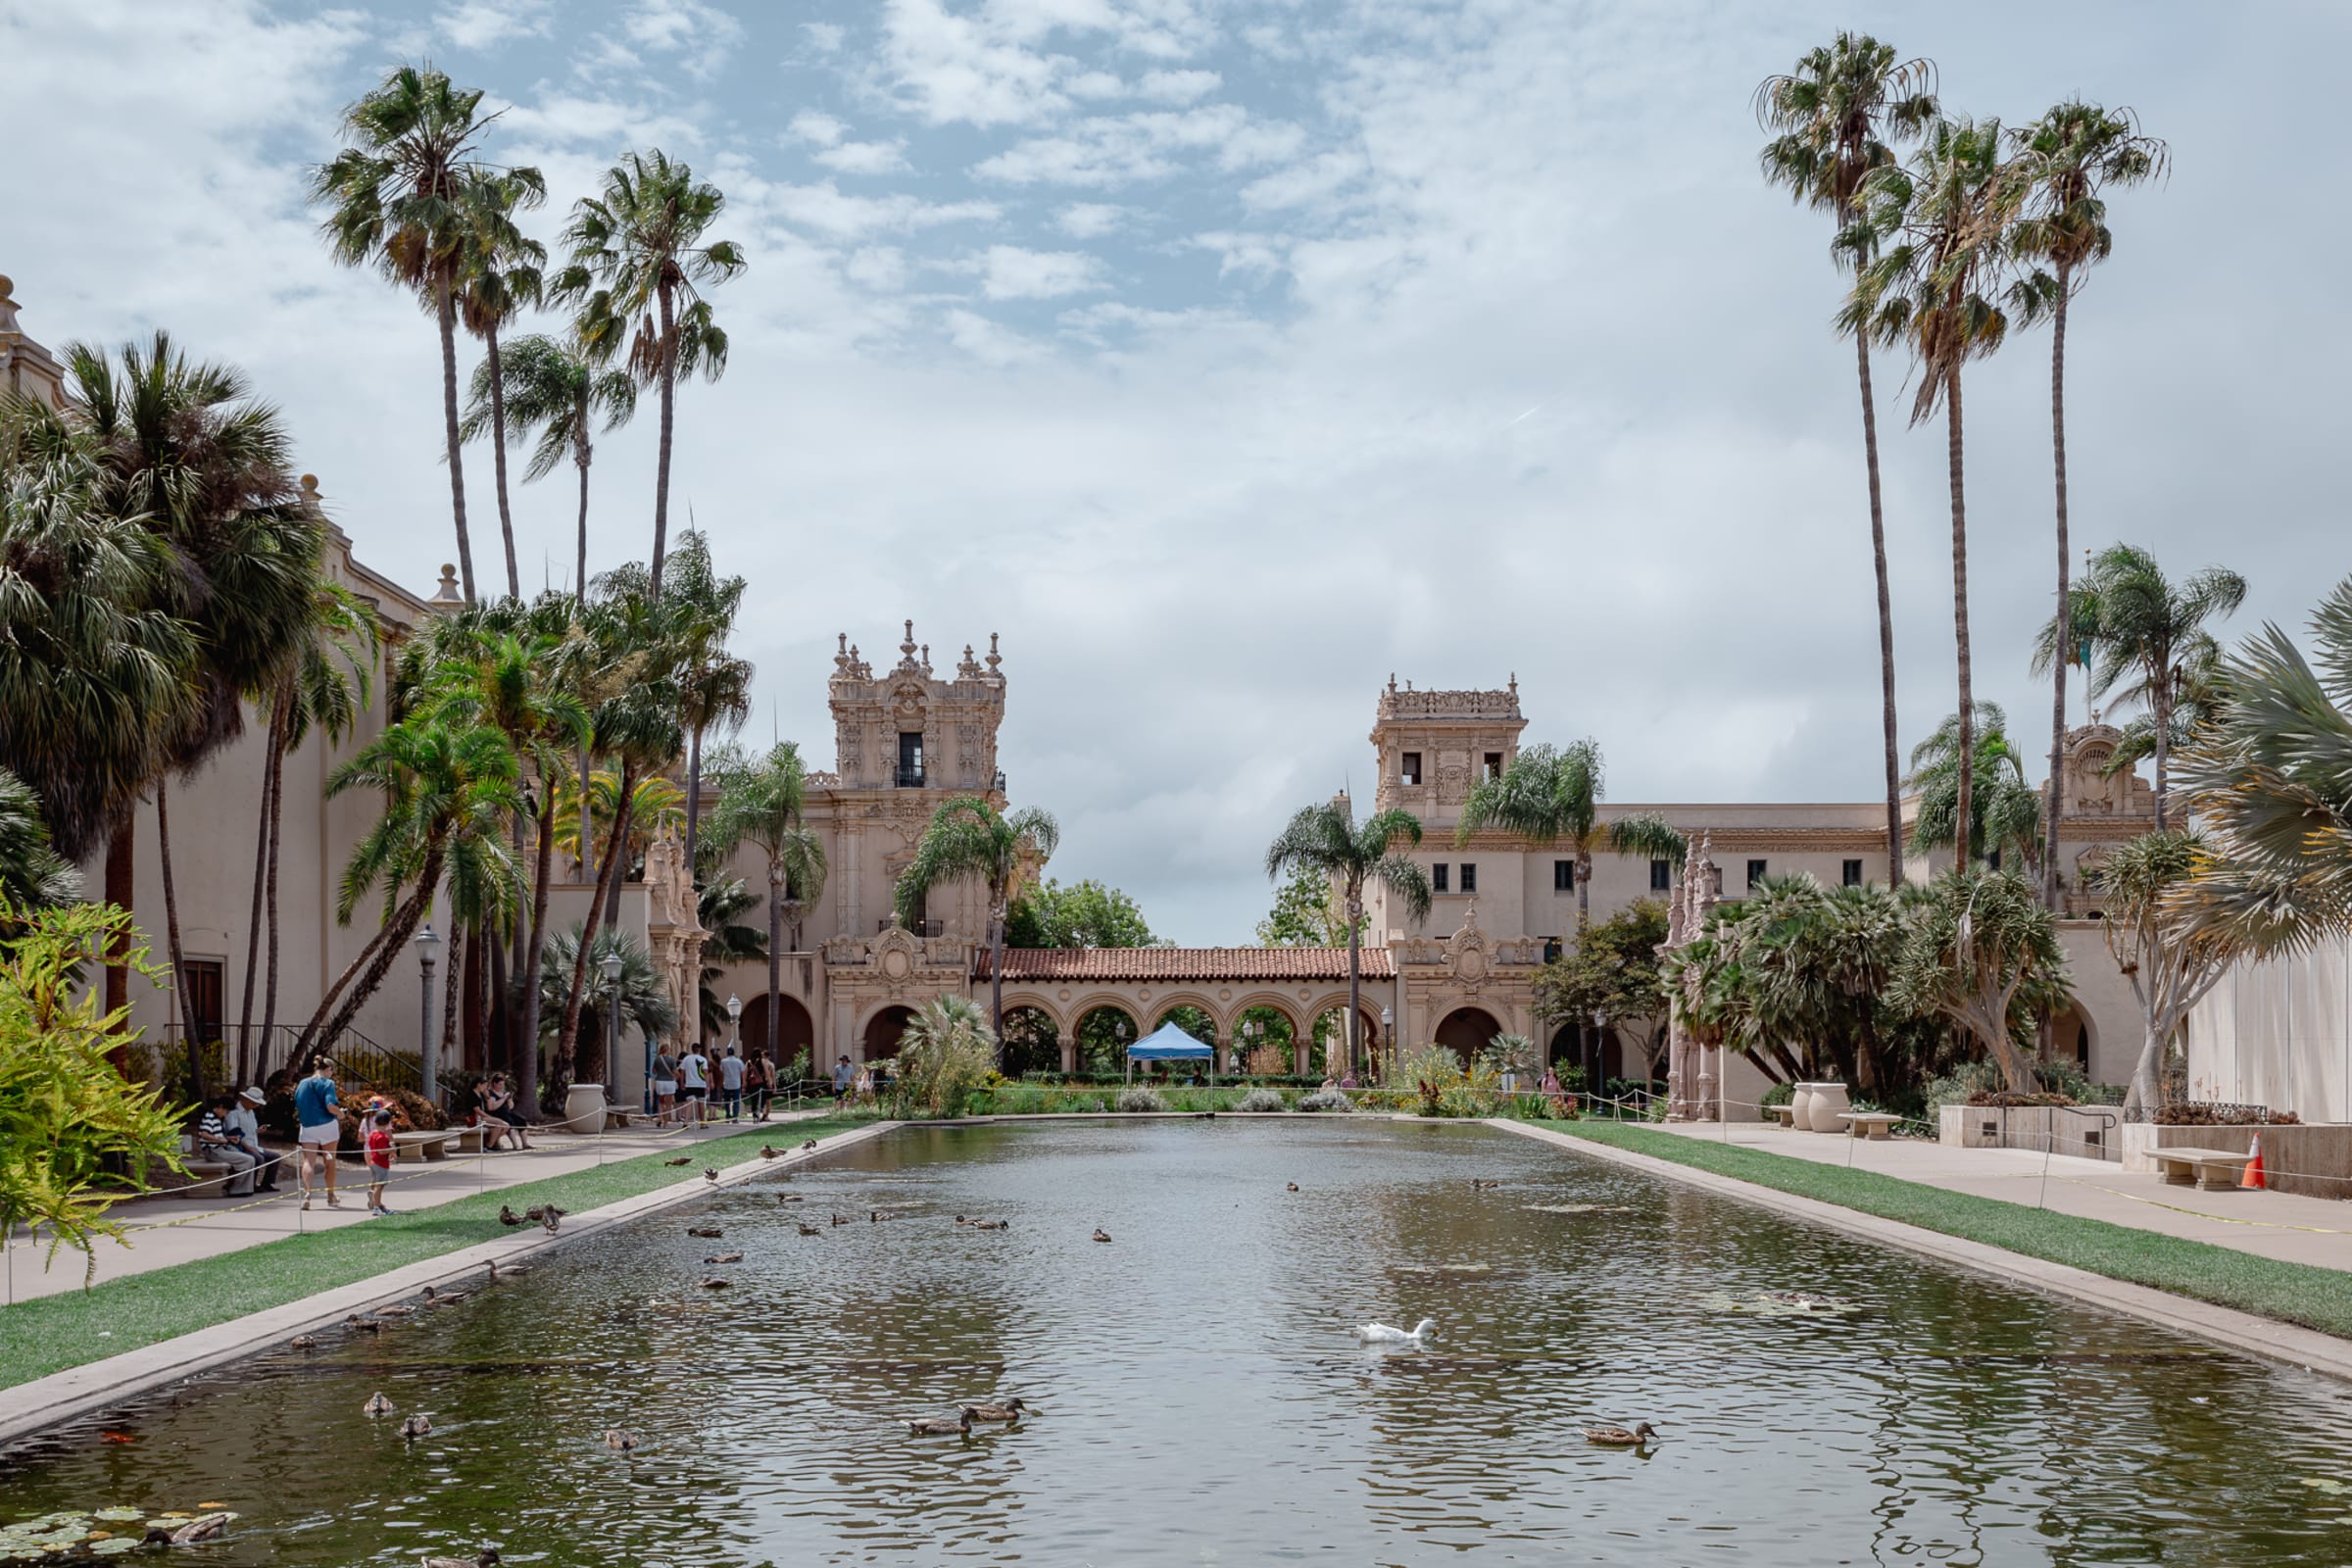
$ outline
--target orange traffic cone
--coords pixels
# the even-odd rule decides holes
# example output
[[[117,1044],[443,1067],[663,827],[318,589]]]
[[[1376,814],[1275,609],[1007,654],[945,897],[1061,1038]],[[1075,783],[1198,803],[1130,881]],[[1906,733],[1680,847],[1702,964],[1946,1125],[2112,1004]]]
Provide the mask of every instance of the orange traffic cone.
[[[2250,1146],[2250,1158],[2245,1166],[2241,1181],[2241,1188],[2262,1190],[2267,1188],[2259,1134],[2254,1134]]]

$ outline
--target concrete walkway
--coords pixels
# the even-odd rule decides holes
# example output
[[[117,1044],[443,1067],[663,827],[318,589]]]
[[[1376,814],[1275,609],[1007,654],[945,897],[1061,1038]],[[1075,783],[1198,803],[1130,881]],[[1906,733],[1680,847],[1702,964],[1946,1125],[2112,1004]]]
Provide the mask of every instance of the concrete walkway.
[[[114,1279],[250,1248],[299,1233],[368,1223],[366,1168],[359,1160],[343,1159],[337,1168],[340,1207],[330,1209],[319,1193],[306,1213],[289,1165],[275,1197],[233,1198],[170,1194],[130,1200],[112,1211],[128,1232],[128,1247],[102,1240],[96,1245],[94,1276],[80,1253],[61,1249],[52,1261],[45,1238],[16,1241],[0,1261],[0,1302],[23,1301]],[[484,1192],[494,1192],[649,1153],[690,1154],[694,1146],[764,1125],[779,1127],[825,1113],[815,1109],[776,1112],[768,1123],[712,1121],[699,1128],[646,1129],[585,1137],[533,1128],[534,1149],[395,1165],[385,1202],[397,1212],[425,1209]]]
[[[2009,1201],[2206,1243],[2275,1259],[2339,1269],[2352,1269],[2352,1202],[2260,1191],[2212,1192],[2164,1184],[2156,1174],[2126,1173],[2118,1162],[2015,1150],[1951,1148],[1924,1140],[1868,1141],[1736,1122],[1648,1124],[1671,1135],[1768,1152],[1879,1173],[1949,1191]]]

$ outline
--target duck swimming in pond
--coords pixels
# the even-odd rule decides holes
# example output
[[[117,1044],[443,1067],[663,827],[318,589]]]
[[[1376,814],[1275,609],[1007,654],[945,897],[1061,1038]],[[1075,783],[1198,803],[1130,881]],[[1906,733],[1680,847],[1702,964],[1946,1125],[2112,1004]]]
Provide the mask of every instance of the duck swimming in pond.
[[[605,1445],[608,1448],[624,1452],[633,1451],[639,1441],[634,1432],[616,1428],[608,1430],[604,1436]]]
[[[394,1408],[393,1402],[380,1391],[369,1396],[363,1406],[364,1414],[372,1417],[378,1417],[392,1413]]]
[[[428,1554],[420,1557],[420,1568],[498,1568],[501,1559],[498,1547],[486,1544],[474,1558],[466,1559],[432,1556]]]
[[[967,1407],[968,1414],[977,1421],[1011,1423],[1018,1421],[1028,1408],[1020,1397],[1015,1396],[999,1403],[985,1403]]]
[[[1094,1242],[1106,1244],[1111,1243],[1113,1239],[1108,1232],[1099,1227],[1093,1234],[1092,1238]]]
[[[921,1436],[968,1435],[975,1416],[973,1407],[964,1405],[958,1418],[932,1417],[908,1419],[906,1424],[910,1435]]]
[[[433,1429],[428,1417],[420,1412],[406,1418],[399,1429],[400,1436],[406,1440],[414,1441],[430,1435]]]
[[[1598,1446],[1625,1447],[1639,1447],[1646,1446],[1656,1436],[1655,1429],[1644,1420],[1630,1428],[1614,1425],[1604,1425],[1581,1429],[1587,1443]]]

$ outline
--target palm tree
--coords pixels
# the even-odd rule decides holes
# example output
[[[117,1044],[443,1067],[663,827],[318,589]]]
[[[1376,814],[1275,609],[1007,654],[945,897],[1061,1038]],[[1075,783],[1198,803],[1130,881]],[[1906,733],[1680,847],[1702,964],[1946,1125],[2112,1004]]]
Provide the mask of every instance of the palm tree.
[[[988,898],[992,991],[991,1029],[1002,1037],[1003,956],[1008,907],[1023,880],[1041,868],[1058,847],[1058,825],[1050,814],[1034,807],[1007,815],[982,796],[965,796],[951,800],[939,807],[895,888],[896,909],[902,924],[918,930],[931,893],[956,881],[974,877],[983,884]]]
[[[1967,361],[1993,353],[2006,333],[2007,316],[1989,295],[2004,260],[2015,187],[2000,159],[2001,133],[1997,120],[1937,119],[1908,166],[1875,169],[1864,181],[1869,210],[1851,242],[1856,249],[1875,245],[1879,252],[1858,269],[1856,287],[1841,319],[1886,344],[1907,344],[1920,375],[1910,421],[1919,425],[1941,406],[1946,416],[1959,726],[1957,754],[1973,756],[1973,677],[1969,632],[1962,370]],[[1972,821],[1970,770],[1959,771],[1957,821]]]
[[[709,840],[723,856],[748,843],[760,850],[765,861],[767,889],[767,1049],[771,1063],[778,1060],[783,922],[791,912],[821,898],[828,868],[821,838],[804,822],[808,777],[796,744],[782,741],[758,761],[746,761],[726,753],[714,770],[718,794]]]
[[[708,732],[733,733],[749,718],[753,664],[727,652],[726,642],[748,585],[744,576],[720,577],[712,566],[706,534],[691,527],[681,534],[671,572],[671,600],[687,616],[687,650],[680,682],[685,706],[682,714],[689,738],[688,771],[683,851],[690,877],[700,877],[697,842],[701,813],[703,745]]]
[[[521,592],[508,486],[503,367],[499,334],[501,327],[541,301],[546,247],[522,233],[513,220],[515,211],[538,206],[544,199],[544,185],[537,171],[528,168],[501,172],[474,172],[462,187],[458,312],[466,329],[485,343],[485,358],[478,377],[487,381],[489,418],[485,421],[493,443],[495,482],[510,597],[520,600]],[[465,436],[466,421],[461,419],[460,434]]]
[[[587,586],[587,527],[590,468],[594,453],[590,429],[600,417],[607,433],[627,422],[635,409],[636,385],[624,371],[597,369],[574,345],[538,333],[506,344],[501,362],[503,374],[494,379],[487,360],[473,374],[461,435],[473,441],[502,416],[507,434],[520,441],[536,429],[540,433],[522,476],[526,484],[546,476],[568,455],[576,470],[578,482],[577,549],[573,586],[575,603],[584,602]]]
[[[2023,183],[2025,207],[2012,232],[2015,253],[2041,266],[2013,285],[2011,296],[2025,321],[2048,315],[2053,324],[2051,383],[2058,607],[2067,607],[2071,599],[2064,395],[2066,331],[2070,302],[2084,280],[2084,270],[2111,255],[2114,240],[2106,221],[2104,189],[2136,184],[2164,173],[2170,155],[2163,141],[2141,134],[2132,114],[2071,99],[2052,108],[2034,123],[2011,130],[2015,177]],[[2053,714],[2043,860],[2045,901],[2057,906],[2061,875],[2057,846],[2066,728],[2066,659],[2052,660]]]
[[[585,962],[598,973],[609,955],[621,958],[618,1008],[623,1024],[634,1027],[649,1041],[662,1037],[678,1026],[678,1011],[643,945],[627,932],[608,927],[599,931],[589,944]],[[563,975],[580,962],[582,926],[575,924],[547,936],[545,962],[537,967],[543,994],[533,1015],[545,1018],[560,1017],[564,1011]],[[580,1027],[588,1046],[582,1063],[603,1082],[609,1065],[603,1058],[609,1024],[605,1012],[607,990],[601,982],[582,1005]]]
[[[1397,901],[1410,920],[1426,919],[1434,899],[1426,871],[1396,845],[1419,846],[1422,836],[1421,822],[1413,814],[1397,808],[1376,812],[1358,826],[1353,820],[1351,804],[1343,796],[1299,809],[1268,848],[1265,863],[1269,881],[1278,882],[1292,871],[1319,874],[1340,887],[1348,937],[1349,995],[1347,1021],[1347,1064],[1349,1075],[1357,1068],[1360,1022],[1360,950],[1366,885],[1376,882]]]
[[[747,266],[743,250],[731,241],[710,239],[707,232],[724,207],[725,197],[714,185],[696,181],[689,166],[658,151],[630,156],[607,172],[601,196],[579,200],[563,237],[571,249],[569,262],[553,283],[554,298],[578,305],[577,332],[590,356],[601,365],[625,348],[626,367],[638,385],[660,388],[661,417],[650,594],[659,598],[664,564],[676,380],[699,371],[715,381],[725,369],[729,341],[699,289],[729,280]]]
[[[464,270],[468,183],[485,176],[539,179],[536,170],[498,170],[475,155],[492,117],[480,116],[481,89],[456,89],[444,72],[403,64],[375,89],[346,107],[339,129],[348,146],[313,172],[310,199],[330,209],[321,226],[333,259],[346,266],[373,265],[389,281],[419,293],[434,311],[441,348],[446,448],[461,574],[466,599],[476,597],[461,458],[455,340],[458,297]]]
[[[1972,817],[1969,846],[1958,846],[1959,754],[1959,716],[1949,715],[1933,734],[1914,748],[1905,786],[1919,794],[1911,849],[1922,853],[1951,847],[1959,863],[1967,864],[1982,855],[2006,856],[2033,871],[2042,868],[2042,794],[2027,782],[2025,754],[2007,738],[2005,710],[1997,704],[1980,701],[1971,730],[1975,749],[1970,794]]]
[[[683,790],[669,778],[655,774],[639,778],[630,792],[628,804],[629,825],[622,846],[624,873],[637,869],[651,842],[664,831],[677,829],[684,821]],[[583,843],[579,829],[579,792],[575,782],[566,775],[556,787],[555,846],[583,865],[595,865],[595,839]],[[619,810],[619,774],[611,768],[592,770],[584,814],[596,836],[609,835]]]
[[[1682,861],[1688,852],[1685,837],[1656,813],[1639,813],[1609,824],[1598,821],[1598,808],[1604,792],[1604,765],[1597,743],[1588,738],[1556,749],[1544,743],[1522,750],[1502,772],[1475,784],[1464,806],[1455,835],[1457,848],[1467,844],[1473,834],[1491,828],[1516,835],[1535,847],[1547,849],[1565,839],[1574,852],[1579,937],[1589,925],[1589,886],[1595,848],[1626,855]]]
[[[5,902],[11,924],[41,907],[79,902],[83,895],[81,874],[54,852],[37,794],[12,773],[0,767],[0,900]]]
[[[2155,822],[2160,831],[2168,826],[2169,765],[2179,710],[2184,702],[2201,705],[2221,653],[2205,622],[2235,612],[2248,590],[2244,577],[2219,566],[2202,568],[2175,586],[2150,552],[2140,547],[2118,543],[2092,557],[2082,582],[2072,589],[2066,616],[2068,639],[2089,666],[2085,684],[2093,698],[2113,693],[2117,702],[2141,706],[2149,719],[2148,744],[2155,760]],[[2056,618],[2039,633],[2033,665],[2037,673],[2064,660]]]
[[[699,978],[700,1002],[699,1013],[707,1036],[726,1014],[724,1006],[713,987],[728,965],[767,958],[768,941],[758,928],[739,923],[738,917],[764,901],[738,876],[719,876],[702,888],[697,899],[697,921],[709,934],[703,943]]]
[[[1776,134],[1759,156],[1767,182],[1788,187],[1794,200],[1831,213],[1838,234],[1867,238],[1856,230],[1866,177],[1895,163],[1887,137],[1900,140],[1917,136],[1936,115],[1934,65],[1923,58],[1897,63],[1894,48],[1867,35],[1840,31],[1830,46],[1814,48],[1799,58],[1793,73],[1765,79],[1754,96],[1759,122]],[[1892,884],[1902,883],[1902,862],[1893,640],[1868,333],[1846,322],[1857,351],[1880,638],[1887,851]],[[1842,266],[1856,267],[1869,252],[1841,244],[1835,249]]]

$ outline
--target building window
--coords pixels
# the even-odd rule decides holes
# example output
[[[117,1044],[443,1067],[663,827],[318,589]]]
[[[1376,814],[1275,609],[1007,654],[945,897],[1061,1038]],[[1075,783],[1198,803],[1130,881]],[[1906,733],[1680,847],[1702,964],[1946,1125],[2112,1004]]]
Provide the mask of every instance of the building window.
[[[1471,862],[1464,862],[1460,864],[1459,891],[1464,894],[1473,894],[1477,891],[1476,864]]]
[[[1768,860],[1761,858],[1749,858],[1746,863],[1746,886],[1752,890],[1758,887],[1765,879],[1768,869]]]
[[[1422,754],[1418,752],[1406,752],[1401,755],[1399,774],[1399,782],[1405,785],[1419,785],[1422,781]]]
[[[1445,863],[1435,863],[1431,868],[1431,882],[1433,890],[1438,893],[1445,893],[1448,891],[1448,865]]]
[[[1574,861],[1570,859],[1554,859],[1554,892],[1573,892],[1575,886]]]
[[[1652,858],[1649,862],[1649,887],[1652,892],[1666,892],[1671,890],[1672,881],[1670,860],[1662,858]]]
[[[919,732],[901,732],[899,736],[899,760],[896,784],[904,788],[921,788],[924,784],[923,735]]]
[[[1847,858],[1842,861],[1842,885],[1849,887],[1858,887],[1864,884],[1864,861],[1859,858]]]
[[[1499,778],[1503,770],[1503,754],[1498,752],[1484,753],[1484,777],[1490,780]]]

